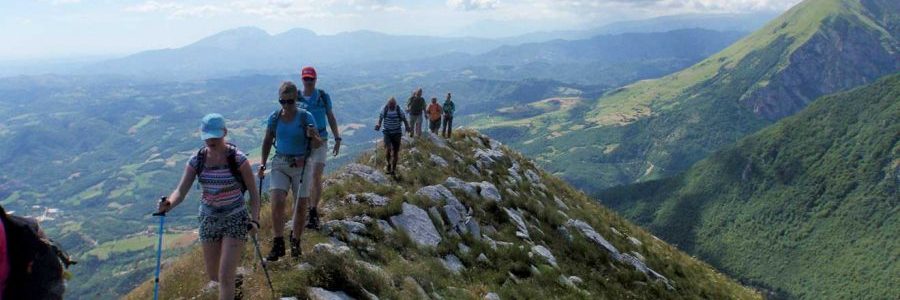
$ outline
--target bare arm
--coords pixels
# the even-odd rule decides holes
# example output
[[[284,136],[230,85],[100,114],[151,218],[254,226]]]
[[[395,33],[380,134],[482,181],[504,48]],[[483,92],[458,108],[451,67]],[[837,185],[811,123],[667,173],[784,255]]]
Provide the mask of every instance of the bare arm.
[[[274,136],[272,131],[267,129],[264,138],[262,146],[261,153],[260,167],[258,175],[259,178],[264,178],[264,172],[266,168],[266,163],[272,146],[274,141]]]
[[[181,179],[176,189],[171,193],[167,199],[167,201],[159,204],[159,212],[167,212],[174,208],[182,202],[189,191],[194,181],[195,175],[196,177],[196,172],[194,168],[188,165],[186,166]]]
[[[255,180],[253,174],[249,161],[245,161],[239,168],[239,170],[243,178],[245,186],[250,193],[250,199],[251,215],[251,219],[258,222],[259,218],[260,208],[261,199],[259,197],[258,188]]]
[[[335,145],[333,151],[333,155],[336,156],[339,154],[341,145],[341,136],[339,131],[339,127],[335,117],[332,111],[328,110],[326,114],[330,128],[335,139]]]

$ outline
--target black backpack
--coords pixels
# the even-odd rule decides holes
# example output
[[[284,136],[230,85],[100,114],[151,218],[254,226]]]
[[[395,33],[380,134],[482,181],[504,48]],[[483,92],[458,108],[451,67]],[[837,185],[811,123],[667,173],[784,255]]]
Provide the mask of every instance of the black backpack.
[[[237,147],[231,143],[227,143],[228,153],[226,160],[231,174],[239,184],[242,194],[248,190],[244,182],[243,177],[239,169],[240,167],[237,162],[236,153],[237,155]],[[198,181],[203,169],[204,169],[207,151],[207,147],[203,147],[197,151],[197,163],[196,174]]]
[[[39,226],[36,220],[7,214],[0,206],[0,217],[6,233],[8,258],[10,265],[10,273],[5,290],[2,295],[2,299],[63,299],[63,294],[65,290],[64,271],[71,265],[76,264],[61,248],[57,243],[47,238]]]

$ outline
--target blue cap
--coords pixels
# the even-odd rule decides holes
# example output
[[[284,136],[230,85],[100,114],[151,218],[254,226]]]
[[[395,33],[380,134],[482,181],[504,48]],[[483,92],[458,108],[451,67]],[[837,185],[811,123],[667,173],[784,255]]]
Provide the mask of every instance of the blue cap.
[[[201,133],[201,139],[204,140],[215,138],[221,138],[225,136],[225,121],[223,116],[216,113],[206,115],[202,120],[200,129]]]

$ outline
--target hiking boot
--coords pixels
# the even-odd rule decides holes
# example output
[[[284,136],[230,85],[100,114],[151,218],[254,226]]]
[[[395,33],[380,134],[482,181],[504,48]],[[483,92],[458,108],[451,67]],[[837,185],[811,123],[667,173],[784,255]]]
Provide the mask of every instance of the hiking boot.
[[[211,294],[218,293],[219,289],[219,282],[215,281],[209,281],[201,290],[201,294]]]
[[[278,261],[279,258],[285,255],[285,245],[283,236],[274,238],[271,250],[266,258],[266,260],[271,262]]]
[[[244,279],[244,275],[239,273],[235,275],[235,288],[234,299],[237,300],[241,300],[243,297],[243,291],[242,286]]]
[[[302,250],[300,246],[300,240],[298,239],[294,239],[292,234],[291,236],[290,241],[290,243],[291,257],[296,261],[300,259],[301,254]]]
[[[306,223],[306,228],[316,230],[320,229],[319,228],[319,217],[316,208],[311,208],[309,211],[309,216],[307,224]]]

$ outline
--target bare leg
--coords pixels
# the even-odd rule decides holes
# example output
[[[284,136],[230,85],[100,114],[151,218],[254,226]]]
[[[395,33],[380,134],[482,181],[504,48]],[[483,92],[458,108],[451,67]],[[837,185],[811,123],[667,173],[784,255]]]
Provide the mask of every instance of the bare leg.
[[[219,280],[218,273],[219,275],[219,262],[220,258],[222,241],[213,241],[209,242],[202,242],[202,250],[206,267],[206,271],[210,281],[214,281],[218,282]]]
[[[309,196],[304,198],[299,198],[299,201],[295,201],[295,207],[293,215],[293,219],[294,221],[292,225],[293,235],[292,237],[299,240],[302,234],[306,224],[307,218],[307,213],[310,200]]]
[[[219,293],[219,300],[230,300],[234,299],[235,289],[235,283],[236,269],[239,264],[244,241],[237,239],[225,237],[221,243],[221,256],[219,263],[218,277],[220,278]]]
[[[311,191],[310,195],[311,197],[311,201],[310,208],[318,208],[319,202],[320,201],[323,182],[323,176],[325,164],[323,163],[316,163],[313,174],[313,181],[311,187]]]
[[[285,191],[279,190],[274,190],[269,192],[272,199],[271,212],[272,213],[273,231],[274,237],[283,237],[284,225],[284,217],[285,201],[287,194]]]

